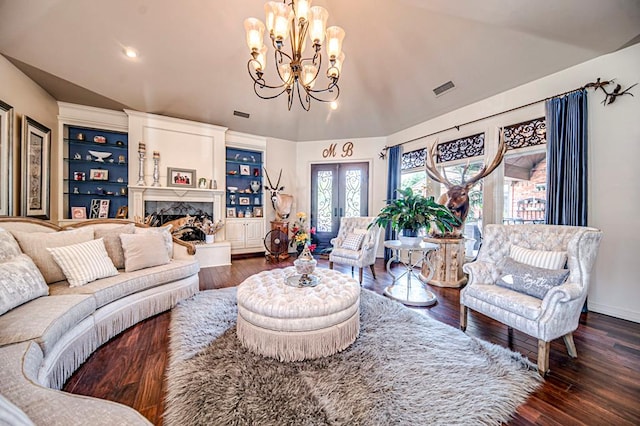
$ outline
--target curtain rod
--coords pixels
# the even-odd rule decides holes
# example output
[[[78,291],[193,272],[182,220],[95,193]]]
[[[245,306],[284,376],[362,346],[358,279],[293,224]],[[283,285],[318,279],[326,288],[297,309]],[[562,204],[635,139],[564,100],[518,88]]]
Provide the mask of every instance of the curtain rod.
[[[469,121],[459,125],[455,125],[445,129],[440,130],[394,145],[392,146],[400,146],[428,137],[451,130],[455,129],[459,131],[461,127],[491,118],[533,105],[542,102],[558,97],[564,96],[568,94],[582,90],[588,86],[584,86],[579,88],[578,88],[561,93],[538,100],[516,107],[480,118]],[[387,146],[382,149],[386,152],[390,147]]]

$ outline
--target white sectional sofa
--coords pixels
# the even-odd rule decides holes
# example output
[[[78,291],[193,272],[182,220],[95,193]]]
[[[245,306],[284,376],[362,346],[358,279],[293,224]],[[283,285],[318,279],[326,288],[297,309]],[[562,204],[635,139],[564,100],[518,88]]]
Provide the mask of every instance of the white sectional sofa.
[[[75,370],[101,345],[127,328],[146,318],[170,309],[179,301],[198,293],[198,266],[193,245],[171,238],[167,231],[122,220],[91,220],[61,228],[48,222],[22,218],[0,218],[0,331],[0,424],[93,425],[150,424],[145,418],[133,409],[113,402],[66,393],[59,390]],[[84,244],[100,243],[86,241],[89,235],[92,240],[101,239],[112,264],[119,267],[117,274],[72,287],[76,265],[82,271],[84,254],[71,257],[72,266],[55,271],[57,259],[45,257],[52,252],[45,247],[63,247],[87,251]],[[17,285],[26,274],[23,262],[31,265],[26,269],[39,271],[44,281],[35,284],[36,290],[25,290],[25,285]],[[17,296],[31,300],[15,302]],[[144,244],[150,241],[161,241],[160,244]],[[158,255],[158,245],[165,252]]]

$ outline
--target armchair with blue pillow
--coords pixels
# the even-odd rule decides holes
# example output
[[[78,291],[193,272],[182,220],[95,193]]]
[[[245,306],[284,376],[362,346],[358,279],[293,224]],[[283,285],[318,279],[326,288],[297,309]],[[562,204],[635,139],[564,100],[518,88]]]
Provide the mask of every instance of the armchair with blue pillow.
[[[471,309],[538,339],[538,372],[544,376],[549,368],[550,341],[563,336],[570,357],[576,358],[577,354],[572,333],[577,329],[582,308],[587,296],[591,272],[597,253],[602,234],[600,230],[588,227],[552,225],[492,225],[485,226],[482,246],[475,261],[464,265],[463,269],[469,276],[468,285],[460,292],[460,328],[466,330],[468,309]]]

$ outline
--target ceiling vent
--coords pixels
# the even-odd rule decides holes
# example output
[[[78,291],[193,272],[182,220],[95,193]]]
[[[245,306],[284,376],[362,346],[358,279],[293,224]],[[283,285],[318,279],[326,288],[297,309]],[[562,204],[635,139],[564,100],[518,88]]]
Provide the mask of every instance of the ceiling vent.
[[[250,116],[250,114],[248,113],[242,112],[235,110],[234,109],[233,115],[236,116],[244,118],[249,118]]]
[[[454,84],[451,80],[439,86],[434,89],[433,90],[436,96],[439,96],[452,89],[456,86]]]

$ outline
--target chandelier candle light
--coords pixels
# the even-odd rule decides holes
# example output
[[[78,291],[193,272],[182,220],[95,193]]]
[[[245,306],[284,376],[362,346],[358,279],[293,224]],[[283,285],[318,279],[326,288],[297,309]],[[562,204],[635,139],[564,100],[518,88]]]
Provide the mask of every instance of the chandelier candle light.
[[[280,82],[272,85],[266,83],[264,76],[267,63],[266,56],[268,48],[264,43],[265,24],[256,18],[247,18],[244,22],[247,44],[250,50],[251,58],[248,63],[248,71],[254,82],[254,90],[257,96],[263,99],[273,99],[287,92],[289,111],[296,95],[306,112],[310,109],[311,99],[323,102],[335,102],[340,94],[338,83],[345,56],[341,49],[345,33],[342,28],[335,26],[327,28],[328,11],[320,6],[311,6],[311,0],[285,0],[281,2],[270,1],[265,4],[266,28],[274,50],[275,66]],[[322,64],[321,47],[326,36],[326,52],[329,63],[326,70],[327,86],[323,89],[314,89],[318,80]],[[313,47],[304,58],[307,33]],[[290,53],[285,52],[285,41],[289,38]]]

